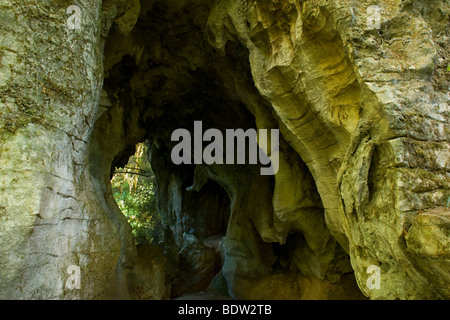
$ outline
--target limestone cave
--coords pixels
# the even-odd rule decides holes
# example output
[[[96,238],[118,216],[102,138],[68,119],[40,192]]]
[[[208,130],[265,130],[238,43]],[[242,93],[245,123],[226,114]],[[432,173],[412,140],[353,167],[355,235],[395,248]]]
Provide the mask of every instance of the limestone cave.
[[[450,299],[450,59],[450,3],[446,0],[95,0],[0,0],[0,299],[151,300],[188,299],[281,300],[395,300]],[[279,133],[276,154],[270,147],[263,151],[278,165],[274,175],[261,174],[262,163],[219,163],[193,162],[175,164],[173,131],[182,128],[194,136],[196,121],[206,129],[226,134],[227,130],[272,130]],[[114,197],[111,183],[117,168],[126,167],[140,142],[146,145],[143,155],[151,168],[155,207],[162,220],[157,224],[158,240],[137,244],[132,228]],[[71,286],[70,266],[76,266],[80,276]],[[195,149],[185,156],[196,158]]]

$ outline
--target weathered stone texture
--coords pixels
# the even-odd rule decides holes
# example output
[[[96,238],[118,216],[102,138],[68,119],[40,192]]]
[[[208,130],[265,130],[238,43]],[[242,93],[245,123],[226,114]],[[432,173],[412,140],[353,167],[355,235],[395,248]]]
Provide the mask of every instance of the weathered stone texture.
[[[134,298],[168,298],[169,293],[162,288],[167,280],[174,295],[206,288],[220,268],[231,297],[242,299],[334,299],[345,298],[398,299],[450,299],[449,209],[445,206],[450,195],[449,94],[450,78],[448,53],[450,2],[443,0],[381,0],[381,29],[369,29],[367,9],[374,1],[330,0],[251,0],[211,1],[79,0],[83,15],[82,30],[67,30],[66,25],[68,1],[26,1],[4,0],[0,4],[0,168],[0,298],[58,299],[115,297],[128,298],[127,279],[135,289],[139,280],[156,289],[130,295]],[[206,128],[280,129],[280,170],[274,177],[260,176],[258,166],[245,165],[175,166],[170,161],[171,133],[176,128],[192,129],[194,120],[202,120]],[[158,206],[168,226],[164,247],[167,260],[157,258],[147,266],[135,249],[130,229],[112,197],[109,182],[113,168],[126,162],[136,143],[148,139],[152,146],[152,163],[158,186]],[[82,268],[82,290],[65,290],[66,268],[74,264]],[[381,268],[381,289],[367,288],[367,268],[373,264]],[[221,251],[208,246],[209,237],[224,236]],[[164,274],[160,267],[166,263],[177,270]],[[165,280],[149,277],[149,270],[157,270]]]

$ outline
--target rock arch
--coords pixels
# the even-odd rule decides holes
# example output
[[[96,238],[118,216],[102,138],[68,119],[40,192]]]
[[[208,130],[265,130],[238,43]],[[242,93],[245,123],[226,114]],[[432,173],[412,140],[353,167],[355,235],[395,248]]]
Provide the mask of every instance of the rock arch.
[[[135,252],[129,227],[115,204],[109,188],[111,170],[130,155],[130,148],[143,139],[151,139],[156,169],[166,173],[160,175],[161,190],[169,193],[161,198],[160,209],[173,218],[173,231],[178,222],[176,205],[187,196],[186,179],[169,164],[170,132],[179,127],[189,128],[194,120],[203,120],[208,127],[277,129],[281,130],[280,171],[275,177],[261,177],[253,166],[205,166],[207,178],[225,190],[230,204],[223,273],[233,298],[357,298],[360,290],[369,298],[448,298],[448,211],[444,208],[449,187],[448,84],[446,41],[448,34],[448,3],[435,0],[433,6],[419,1],[385,3],[381,30],[370,30],[366,24],[366,4],[347,1],[179,1],[109,0],[101,2],[82,0],[83,29],[66,30],[66,9],[60,5],[9,0],[0,9],[6,21],[0,30],[5,36],[0,48],[0,233],[0,298],[100,298],[110,295],[127,298],[125,274]],[[82,289],[74,292],[65,288],[66,268],[78,264],[83,272]],[[370,291],[365,283],[369,265],[381,266],[382,289]],[[183,227],[173,235],[183,245]],[[193,176],[194,167],[185,170]]]

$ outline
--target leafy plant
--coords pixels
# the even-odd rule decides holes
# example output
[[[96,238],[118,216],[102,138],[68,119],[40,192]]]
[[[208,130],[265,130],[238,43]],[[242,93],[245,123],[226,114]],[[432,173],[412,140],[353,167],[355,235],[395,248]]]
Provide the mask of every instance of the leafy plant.
[[[157,211],[154,184],[154,178],[147,154],[148,145],[144,144],[137,145],[135,156],[131,157],[125,168],[117,168],[111,182],[113,195],[119,207],[130,223],[136,244],[142,244],[157,243],[161,238],[161,217]]]

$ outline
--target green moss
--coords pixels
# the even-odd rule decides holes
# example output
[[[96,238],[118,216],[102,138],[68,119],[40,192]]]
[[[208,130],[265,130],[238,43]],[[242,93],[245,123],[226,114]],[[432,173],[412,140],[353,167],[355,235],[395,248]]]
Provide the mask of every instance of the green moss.
[[[4,125],[3,124],[3,129],[7,132],[14,135],[17,131],[24,127],[29,123],[26,119],[14,117],[10,117],[4,118],[5,117],[0,117],[0,118]]]

